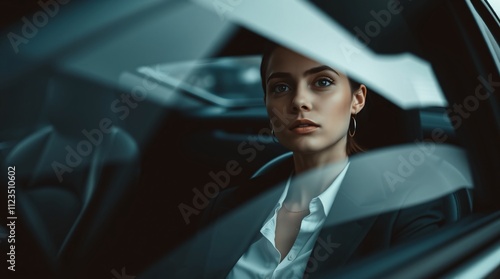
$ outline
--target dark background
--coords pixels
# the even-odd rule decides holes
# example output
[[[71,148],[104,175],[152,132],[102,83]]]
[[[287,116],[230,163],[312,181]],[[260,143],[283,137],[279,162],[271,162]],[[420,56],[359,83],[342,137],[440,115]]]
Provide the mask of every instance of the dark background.
[[[8,27],[13,24],[19,23],[23,16],[29,16],[40,10],[40,6],[38,5],[38,1],[32,0],[5,0],[0,2],[0,27],[3,29],[9,28]]]

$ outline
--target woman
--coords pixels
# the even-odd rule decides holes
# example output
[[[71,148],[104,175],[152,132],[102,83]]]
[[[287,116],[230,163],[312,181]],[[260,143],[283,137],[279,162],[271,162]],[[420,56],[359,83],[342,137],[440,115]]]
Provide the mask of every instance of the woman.
[[[364,108],[367,90],[366,86],[353,83],[346,75],[323,64],[319,63],[283,47],[276,47],[263,58],[261,69],[261,75],[265,96],[265,102],[273,132],[281,144],[293,151],[294,173],[299,174],[311,169],[320,167],[336,162],[346,161],[349,155],[360,150],[353,138],[356,127],[349,133],[350,122],[355,123],[355,116]],[[310,208],[312,199],[325,191],[333,183],[327,179],[327,183],[306,185],[291,183],[283,203],[278,203],[277,208],[275,234],[275,246],[280,255],[280,265],[284,265],[283,260],[291,249],[300,231],[301,223],[306,216],[312,216]],[[276,117],[278,112],[285,112],[288,117],[284,119]],[[313,222],[321,224],[326,216],[321,216]],[[331,173],[334,178],[339,174]]]
[[[330,216],[344,213],[332,208],[334,200],[348,210],[357,210],[354,206],[350,207],[345,191],[339,194],[339,188],[349,169],[348,157],[361,150],[353,140],[356,130],[356,115],[364,108],[367,92],[366,86],[352,81],[342,72],[278,45],[263,57],[261,68],[262,83],[265,94],[265,102],[272,130],[278,141],[293,152],[293,159],[283,164],[271,173],[259,177],[242,186],[226,190],[215,199],[207,211],[208,219],[212,219],[240,205],[251,197],[260,194],[263,190],[283,181],[287,182],[273,194],[259,201],[259,206],[242,213],[235,220],[237,226],[229,231],[228,227],[214,228],[209,241],[202,241],[209,253],[209,263],[205,264],[213,270],[208,277],[245,278],[300,278],[320,273],[325,265],[330,269],[402,241],[430,232],[442,225],[443,217],[435,203],[426,204],[407,212],[403,210],[385,214],[381,217],[367,218],[361,221],[349,222],[341,226],[325,227],[325,222]],[[320,175],[308,176],[306,180],[298,178],[300,174],[325,167]]]

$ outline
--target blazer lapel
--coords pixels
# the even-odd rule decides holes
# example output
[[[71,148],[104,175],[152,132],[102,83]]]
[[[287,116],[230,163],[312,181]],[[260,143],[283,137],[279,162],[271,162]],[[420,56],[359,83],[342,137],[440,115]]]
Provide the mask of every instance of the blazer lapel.
[[[286,179],[292,169],[289,162],[272,173],[251,180],[249,184],[240,186],[227,202],[223,206],[228,213],[217,222],[210,230],[208,253],[205,269],[206,278],[221,278],[227,275],[239,259],[248,249],[251,244],[259,237],[261,227],[277,202],[285,187]],[[248,197],[256,197],[248,202],[247,202]],[[233,212],[229,211],[236,208]]]
[[[355,220],[346,222],[339,224],[335,221],[324,225],[317,239],[308,261],[305,272],[307,274],[320,274],[326,267],[330,270],[335,267],[339,267],[343,265],[349,260],[369,231],[373,224],[376,220],[378,216],[373,216],[360,220]],[[330,213],[337,214],[345,210],[357,210],[357,206],[345,197],[344,193],[339,193]],[[337,219],[333,217],[327,219]],[[335,209],[341,209],[341,211]]]
[[[243,206],[236,211],[225,216],[211,228],[211,236],[208,240],[209,242],[207,263],[205,267],[207,278],[218,278],[225,277],[243,254],[247,251],[249,247],[260,232],[261,226],[273,208],[283,190],[283,187],[278,187]]]
[[[369,186],[364,182],[364,176],[356,171],[360,169],[351,164],[342,183],[326,220],[311,253],[305,272],[305,277],[310,278],[310,276],[320,274],[324,271],[328,270],[330,271],[347,263],[354,256],[356,251],[369,232],[379,215],[372,212],[382,212],[381,207],[386,196],[377,183]]]

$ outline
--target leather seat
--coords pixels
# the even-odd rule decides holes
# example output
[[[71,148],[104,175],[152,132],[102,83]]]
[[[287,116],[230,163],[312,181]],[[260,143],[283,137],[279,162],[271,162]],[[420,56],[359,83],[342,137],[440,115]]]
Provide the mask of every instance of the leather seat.
[[[49,81],[45,107],[49,124],[20,141],[7,156],[4,166],[16,166],[16,188],[18,212],[28,232],[41,247],[41,253],[55,259],[51,262],[69,267],[74,263],[92,253],[99,245],[99,238],[116,213],[117,208],[131,192],[137,181],[139,172],[138,163],[139,153],[137,144],[131,136],[122,129],[114,125],[115,121],[111,109],[111,104],[115,98],[110,90],[101,85],[68,75],[59,75]]]

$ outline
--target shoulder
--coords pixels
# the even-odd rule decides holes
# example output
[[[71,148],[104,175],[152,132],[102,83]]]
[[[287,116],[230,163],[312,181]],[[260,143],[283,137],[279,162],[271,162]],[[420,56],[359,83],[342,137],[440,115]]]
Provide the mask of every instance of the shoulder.
[[[434,199],[404,206],[402,209],[389,213],[393,215],[392,238],[394,243],[404,242],[430,234],[449,224],[459,221],[469,213],[471,209],[467,207],[464,200],[467,196],[466,189],[461,189],[454,192],[446,194]]]
[[[245,182],[239,185],[224,189],[215,197],[210,202],[210,204],[203,213],[202,221],[203,223],[210,222],[226,213],[235,209],[276,186],[287,179],[293,169],[293,161],[291,156],[276,164],[266,165],[255,175]]]

